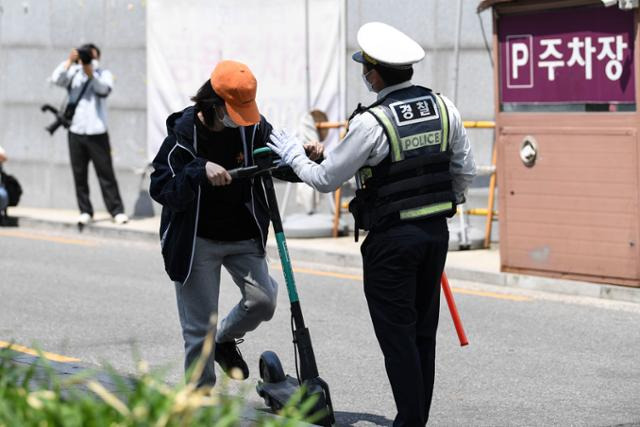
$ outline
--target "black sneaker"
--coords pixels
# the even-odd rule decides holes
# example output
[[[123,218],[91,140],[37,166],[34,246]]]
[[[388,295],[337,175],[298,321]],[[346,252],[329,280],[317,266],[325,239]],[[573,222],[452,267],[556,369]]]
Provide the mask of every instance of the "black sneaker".
[[[215,350],[215,360],[229,377],[238,380],[244,380],[248,378],[249,374],[249,369],[241,354],[241,353],[237,346],[245,340],[240,340],[221,343],[216,343]]]

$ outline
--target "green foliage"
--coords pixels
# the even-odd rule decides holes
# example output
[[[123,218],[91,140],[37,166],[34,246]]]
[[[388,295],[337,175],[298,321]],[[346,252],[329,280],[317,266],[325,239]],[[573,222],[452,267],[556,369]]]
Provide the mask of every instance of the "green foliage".
[[[227,427],[240,425],[245,405],[242,397],[230,396],[215,389],[195,387],[195,383],[191,381],[174,386],[170,386],[160,379],[160,373],[150,372],[145,362],[138,363],[138,374],[132,378],[124,378],[108,367],[108,382],[96,380],[97,372],[84,371],[68,378],[60,378],[42,355],[35,364],[21,364],[15,361],[16,353],[5,349],[0,351],[0,427],[85,427],[142,427],[205,426]],[[308,416],[316,403],[312,398],[302,402],[302,391],[280,413],[286,418],[278,418],[261,415],[253,425],[275,427],[292,427],[320,418]]]

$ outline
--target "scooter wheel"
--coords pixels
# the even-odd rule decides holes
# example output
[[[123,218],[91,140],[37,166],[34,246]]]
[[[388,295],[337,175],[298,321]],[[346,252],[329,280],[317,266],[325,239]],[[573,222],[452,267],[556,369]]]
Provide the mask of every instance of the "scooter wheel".
[[[261,379],[267,383],[277,383],[285,381],[286,377],[280,361],[277,355],[271,351],[266,351],[262,353],[259,362],[259,370]]]

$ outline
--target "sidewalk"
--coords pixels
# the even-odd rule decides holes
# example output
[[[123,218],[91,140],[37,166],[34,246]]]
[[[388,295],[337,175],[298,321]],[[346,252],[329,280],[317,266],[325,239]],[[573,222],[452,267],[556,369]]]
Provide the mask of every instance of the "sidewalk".
[[[500,272],[500,259],[498,250],[496,246],[486,250],[458,251],[450,251],[447,259],[446,272],[451,281],[459,280],[470,281],[492,285],[535,290],[565,294],[640,303],[640,289],[614,285],[592,283]],[[296,262],[318,264],[333,268],[361,270],[362,264],[359,250],[361,242],[355,243],[352,236],[338,238],[288,239],[287,244],[292,260]],[[130,220],[126,225],[117,225],[112,222],[110,216],[104,212],[97,212],[94,223],[84,229],[83,233],[105,236],[158,241],[159,217]],[[9,215],[19,217],[20,227],[77,230],[76,218],[78,214],[76,210],[58,210],[37,208],[15,207],[9,209]],[[267,246],[268,254],[273,260],[278,258],[277,248],[271,232]]]

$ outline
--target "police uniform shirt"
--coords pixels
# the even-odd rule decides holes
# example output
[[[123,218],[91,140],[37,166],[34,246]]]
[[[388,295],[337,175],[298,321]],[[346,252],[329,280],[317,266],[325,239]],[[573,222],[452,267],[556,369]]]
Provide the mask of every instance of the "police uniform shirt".
[[[374,166],[381,162],[389,153],[389,143],[383,128],[371,113],[363,113],[354,117],[349,124],[349,130],[344,139],[337,144],[334,149],[325,156],[325,160],[321,164],[316,164],[305,156],[298,156],[293,160],[291,165],[294,171],[302,180],[320,192],[330,192],[335,190],[352,177],[363,165]],[[452,186],[456,197],[456,201],[459,205],[464,202],[467,189],[475,175],[475,164],[468,137],[457,109],[450,100],[442,96],[449,114],[450,126],[449,144],[451,152],[450,171],[453,179]],[[386,87],[378,93],[378,100],[395,91],[413,86],[410,80],[396,85]]]

